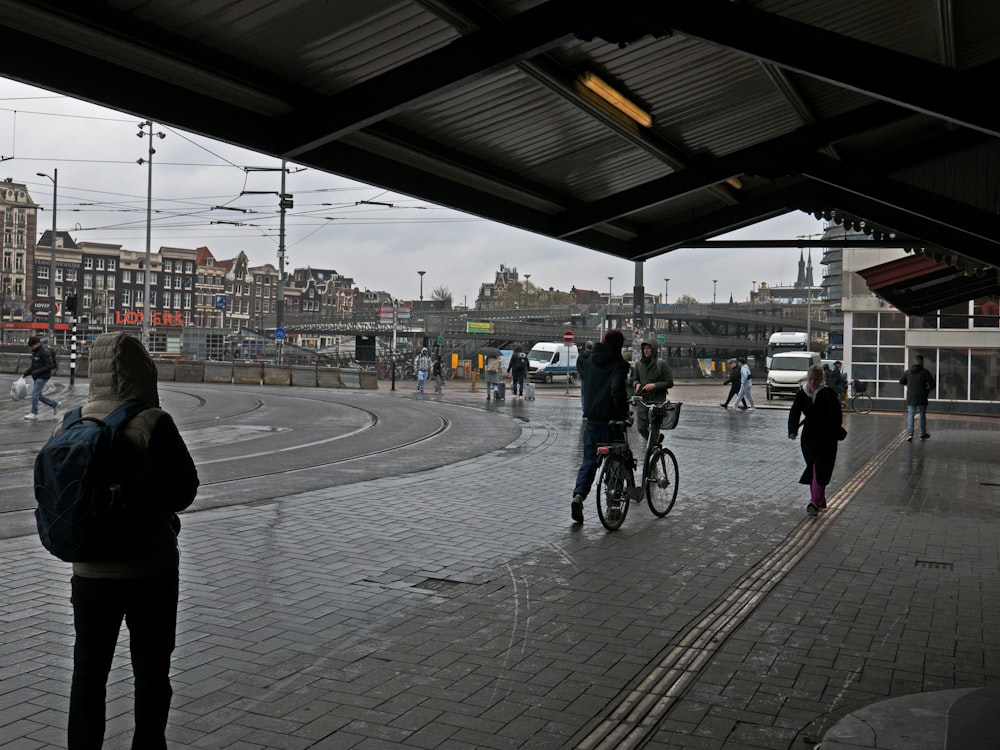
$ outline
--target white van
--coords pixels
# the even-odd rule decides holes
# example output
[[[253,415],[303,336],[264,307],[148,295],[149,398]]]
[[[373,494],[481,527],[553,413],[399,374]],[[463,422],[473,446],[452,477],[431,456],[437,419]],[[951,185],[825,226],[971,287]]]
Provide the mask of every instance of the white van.
[[[769,370],[771,367],[771,358],[776,354],[784,352],[800,351],[804,352],[809,350],[808,335],[804,332],[795,332],[781,331],[774,333],[770,336],[766,351],[766,365]]]
[[[529,365],[529,378],[533,381],[551,383],[556,379],[568,379],[569,384],[575,382],[577,374],[578,347],[574,344],[568,344],[561,342],[539,342],[533,346],[528,353]]]
[[[766,396],[767,400],[771,400],[777,396],[784,396],[793,397],[805,381],[810,367],[821,363],[821,354],[814,352],[802,351],[798,352],[786,352],[774,354],[771,360],[767,375]]]

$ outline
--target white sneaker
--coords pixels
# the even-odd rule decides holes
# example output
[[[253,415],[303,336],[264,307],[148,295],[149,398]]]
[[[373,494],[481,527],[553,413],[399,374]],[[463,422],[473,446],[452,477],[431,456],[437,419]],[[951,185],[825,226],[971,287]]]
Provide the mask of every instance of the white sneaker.
[[[39,416],[35,413],[28,412],[24,417],[24,419],[29,420],[37,420]]]

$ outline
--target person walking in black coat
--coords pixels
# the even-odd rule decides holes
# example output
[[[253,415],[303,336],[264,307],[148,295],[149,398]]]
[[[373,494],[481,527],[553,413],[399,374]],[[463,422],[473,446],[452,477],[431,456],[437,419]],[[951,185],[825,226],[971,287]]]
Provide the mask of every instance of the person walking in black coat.
[[[935,382],[933,377],[923,365],[924,359],[922,355],[915,355],[913,364],[902,376],[898,382],[906,386],[907,422],[908,441],[912,441],[914,434],[914,423],[916,414],[919,413],[920,421],[920,440],[926,440],[931,436],[927,431],[926,413],[929,401],[929,393],[935,388]]]
[[[595,345],[592,356],[586,360],[584,377],[586,384],[584,412],[587,422],[583,432],[583,457],[576,476],[571,507],[571,517],[576,524],[583,524],[583,504],[592,486],[600,462],[597,451],[599,445],[612,443],[612,436],[609,421],[629,420],[629,404],[627,390],[629,366],[622,356],[624,337],[620,330],[608,330],[600,344]]]
[[[788,417],[788,437],[793,440],[799,435],[800,419],[804,416],[802,425],[801,452],[807,464],[798,482],[810,485],[811,499],[806,509],[811,517],[827,509],[825,490],[831,479],[837,456],[838,442],[846,436],[842,423],[842,412],[839,398],[835,391],[825,384],[825,375],[821,366],[814,365],[809,369],[806,382],[796,394]]]

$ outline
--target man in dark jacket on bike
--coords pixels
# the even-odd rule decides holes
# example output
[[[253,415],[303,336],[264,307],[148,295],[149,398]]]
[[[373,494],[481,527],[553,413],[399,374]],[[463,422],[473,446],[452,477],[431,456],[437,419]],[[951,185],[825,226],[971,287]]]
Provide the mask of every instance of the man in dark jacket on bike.
[[[646,403],[662,403],[666,401],[669,388],[674,386],[671,371],[666,362],[659,359],[655,345],[649,342],[643,342],[641,346],[642,357],[636,364],[631,377],[631,381],[635,394],[641,396]],[[640,408],[637,412],[638,418],[637,423],[638,431],[644,439],[648,437],[649,425],[649,415],[647,410]]]
[[[587,385],[584,398],[584,415],[587,421],[583,433],[583,457],[577,474],[571,506],[571,515],[574,523],[583,524],[583,503],[589,493],[599,465],[597,451],[598,445],[611,443],[612,438],[609,422],[629,419],[629,406],[627,388],[629,366],[622,356],[624,337],[620,330],[609,330],[600,343],[594,346],[593,354],[586,361],[583,376]]]

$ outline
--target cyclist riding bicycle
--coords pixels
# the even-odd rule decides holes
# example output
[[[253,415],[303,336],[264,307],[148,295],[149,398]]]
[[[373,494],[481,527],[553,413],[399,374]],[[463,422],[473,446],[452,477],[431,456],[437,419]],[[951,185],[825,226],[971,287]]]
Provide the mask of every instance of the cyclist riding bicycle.
[[[613,442],[609,422],[616,421],[630,421],[627,388],[629,366],[622,356],[624,337],[620,330],[608,330],[600,343],[595,345],[592,356],[585,363],[584,377],[588,385],[584,397],[584,415],[587,421],[583,435],[583,458],[577,473],[571,507],[571,515],[575,524],[583,524],[583,503],[590,491],[600,463],[597,446]]]
[[[630,378],[633,393],[642,397],[646,403],[662,403],[667,400],[668,390],[674,386],[671,370],[666,362],[658,358],[656,346],[650,342],[643,342],[641,346],[642,358],[636,363]],[[636,412],[638,431],[644,439],[648,437],[649,427],[649,415],[647,410],[641,409]]]

